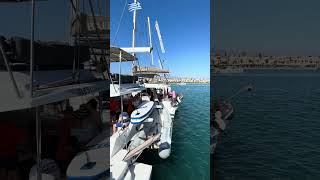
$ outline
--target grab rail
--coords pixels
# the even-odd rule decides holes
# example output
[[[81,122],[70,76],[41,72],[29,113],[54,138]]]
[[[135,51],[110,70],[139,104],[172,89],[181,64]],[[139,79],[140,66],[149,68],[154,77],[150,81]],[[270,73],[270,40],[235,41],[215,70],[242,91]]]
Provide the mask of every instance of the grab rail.
[[[20,98],[24,97],[21,95],[16,82],[12,72],[9,65],[8,60],[3,47],[3,41],[4,40],[0,39],[0,51],[4,60],[6,68],[9,74],[10,79],[12,82],[15,89],[16,93],[19,98]]]

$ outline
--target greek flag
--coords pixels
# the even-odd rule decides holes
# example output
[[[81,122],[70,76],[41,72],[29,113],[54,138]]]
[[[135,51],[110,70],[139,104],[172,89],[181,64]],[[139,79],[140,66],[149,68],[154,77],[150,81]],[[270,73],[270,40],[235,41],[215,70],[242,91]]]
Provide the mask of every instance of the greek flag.
[[[130,12],[142,9],[142,8],[139,2],[135,2],[137,3],[133,3],[129,4],[129,12]]]

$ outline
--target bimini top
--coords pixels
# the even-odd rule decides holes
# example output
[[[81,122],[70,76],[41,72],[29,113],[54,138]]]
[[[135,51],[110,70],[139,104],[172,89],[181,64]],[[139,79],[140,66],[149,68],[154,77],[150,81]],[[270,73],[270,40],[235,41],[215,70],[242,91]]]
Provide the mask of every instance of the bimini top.
[[[116,97],[124,95],[128,95],[134,93],[138,93],[144,90],[145,90],[145,88],[137,84],[133,84],[131,83],[129,84],[121,84],[121,86],[118,85],[120,84],[110,84],[110,97]]]
[[[138,59],[134,57],[134,56],[118,47],[110,47],[110,62],[120,62],[120,51],[121,53],[121,61],[123,62],[130,61],[134,61]]]
[[[133,74],[136,75],[141,76],[148,75],[146,76],[150,75],[165,74],[171,73],[169,71],[169,70],[162,69],[153,67],[135,67],[133,70]]]
[[[95,74],[87,70],[80,71],[80,79],[75,82],[72,79],[72,70],[62,70],[58,71],[34,71],[33,92],[33,98],[30,97],[30,79],[29,72],[13,72],[14,81],[11,80],[8,71],[0,71],[0,80],[1,84],[0,89],[0,97],[1,101],[0,106],[0,112],[17,110],[30,108],[51,103],[60,101],[74,97],[86,95],[91,94],[95,94],[99,92],[109,90],[109,81],[100,79],[97,78]],[[14,85],[15,80],[17,87],[16,89]]]

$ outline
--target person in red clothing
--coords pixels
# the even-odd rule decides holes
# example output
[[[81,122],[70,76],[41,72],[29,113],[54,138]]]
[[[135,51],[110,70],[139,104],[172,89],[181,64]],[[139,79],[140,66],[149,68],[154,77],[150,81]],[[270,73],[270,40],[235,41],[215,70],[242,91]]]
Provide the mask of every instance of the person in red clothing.
[[[8,179],[19,180],[20,176],[18,170],[18,152],[17,150],[18,146],[24,143],[26,139],[26,132],[16,126],[15,124],[8,121],[1,121],[0,124],[0,141],[1,145],[0,152],[0,179]]]
[[[119,112],[120,107],[119,102],[117,99],[112,98],[111,100],[110,98],[110,112],[115,112],[115,113]]]
[[[127,112],[130,116],[131,114],[134,110],[133,100],[134,100],[133,96],[131,95],[128,100]]]

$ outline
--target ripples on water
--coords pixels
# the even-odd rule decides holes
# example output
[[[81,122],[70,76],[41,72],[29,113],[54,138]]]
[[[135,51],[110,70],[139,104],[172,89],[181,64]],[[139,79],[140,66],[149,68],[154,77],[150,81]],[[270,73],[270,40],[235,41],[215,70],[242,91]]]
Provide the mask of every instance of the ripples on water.
[[[210,165],[209,161],[210,157],[209,142],[209,111],[210,101],[209,103],[210,90],[209,85],[186,85],[184,86],[173,86],[174,90],[179,93],[181,92],[184,96],[182,104],[180,104],[179,109],[176,113],[173,130],[172,149],[171,155],[168,159],[160,161],[153,165],[152,179],[159,180],[181,179],[185,180],[194,179],[205,180],[210,178]]]
[[[214,77],[214,81],[212,89],[215,97],[223,96],[227,97],[231,95],[243,86],[249,83],[253,83],[255,87],[255,91],[251,93],[245,92],[232,101],[235,108],[235,115],[232,121],[228,127],[226,135],[221,138],[216,149],[217,154],[212,158],[211,165],[214,179],[295,179],[320,179],[320,72],[301,71],[266,72],[247,72],[241,75],[229,76],[222,76]]]

